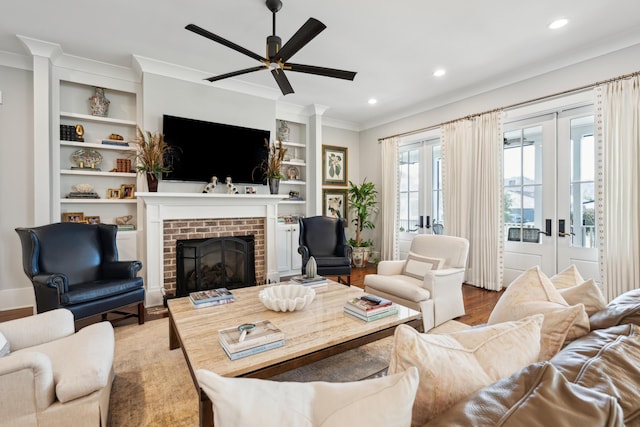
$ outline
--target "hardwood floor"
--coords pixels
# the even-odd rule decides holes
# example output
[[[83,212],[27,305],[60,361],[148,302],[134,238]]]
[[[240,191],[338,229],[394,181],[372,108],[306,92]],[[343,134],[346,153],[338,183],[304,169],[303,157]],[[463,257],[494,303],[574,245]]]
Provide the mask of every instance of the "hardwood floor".
[[[462,288],[466,315],[454,319],[469,325],[477,325],[486,323],[493,308],[504,291],[491,291],[470,285],[463,285]],[[363,288],[364,286],[364,278],[366,274],[375,274],[376,270],[375,265],[369,265],[364,268],[354,268],[352,271],[351,284]]]

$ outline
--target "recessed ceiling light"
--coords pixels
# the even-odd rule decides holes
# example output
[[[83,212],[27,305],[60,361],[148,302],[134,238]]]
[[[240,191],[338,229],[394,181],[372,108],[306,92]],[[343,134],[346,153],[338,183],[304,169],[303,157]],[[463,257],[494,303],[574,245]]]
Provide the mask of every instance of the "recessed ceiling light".
[[[438,77],[444,76],[446,74],[446,70],[442,69],[438,69],[434,71],[433,76]]]
[[[568,24],[568,19],[563,18],[554,21],[549,25],[549,29],[558,29]]]
[[[368,104],[373,105],[377,103],[377,99],[373,98],[371,98],[368,100]]]

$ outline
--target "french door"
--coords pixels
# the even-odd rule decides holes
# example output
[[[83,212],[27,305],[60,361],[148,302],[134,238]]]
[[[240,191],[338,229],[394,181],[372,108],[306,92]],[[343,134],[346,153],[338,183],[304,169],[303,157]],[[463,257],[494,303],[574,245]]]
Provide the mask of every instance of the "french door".
[[[594,204],[594,184],[595,154],[593,108],[588,106],[504,124],[503,177],[504,193],[505,253],[504,283],[508,284],[523,271],[538,264],[546,275],[552,275],[572,264],[576,265],[583,276],[598,280],[597,255]]]

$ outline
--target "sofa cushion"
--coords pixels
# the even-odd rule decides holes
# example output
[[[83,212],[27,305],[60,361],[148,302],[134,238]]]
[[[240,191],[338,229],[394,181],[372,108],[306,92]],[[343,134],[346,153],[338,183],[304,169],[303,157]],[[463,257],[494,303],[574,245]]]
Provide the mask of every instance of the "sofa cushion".
[[[334,426],[365,425],[369,427],[406,426],[410,424],[412,406],[418,384],[418,374],[416,368],[409,368],[403,373],[361,381],[341,383],[315,382],[300,383],[294,382],[283,382],[246,378],[226,378],[206,370],[200,369],[195,372],[200,385],[213,403],[214,426],[234,426],[259,425],[264,427],[297,426]],[[259,413],[259,422],[255,417]]]
[[[589,319],[582,304],[571,306],[567,304],[545,274],[536,266],[524,272],[512,282],[498,301],[488,320],[488,324],[496,324],[501,322],[517,320],[533,314],[545,314],[541,332],[540,361],[548,360],[560,350],[565,342],[586,334],[589,330]]]
[[[426,426],[533,426],[573,427],[578,426],[622,426],[622,411],[615,398],[569,382],[548,362],[539,362],[525,367],[509,377],[500,380],[487,387],[480,390],[429,422]]]
[[[586,312],[589,316],[605,308],[607,304],[602,292],[593,279],[588,280],[570,287],[559,289],[558,290],[560,294],[569,305],[583,304]]]
[[[543,315],[534,315],[522,320],[460,331],[447,334],[423,334],[406,325],[400,325],[396,328],[391,356],[388,370],[390,374],[401,372],[414,365],[419,369],[420,382],[413,408],[412,425],[422,425],[436,415],[467,396],[501,378],[509,375],[538,359],[540,340],[540,330],[543,319]]]
[[[640,385],[640,338],[638,326],[633,324],[626,324],[603,329],[594,330],[587,335],[569,344],[550,361],[569,381],[587,388],[616,397],[624,413],[624,421],[626,425],[640,425],[640,399],[638,399],[638,389]]]
[[[10,344],[2,332],[0,332],[0,357],[4,357],[10,353]]]
[[[572,264],[561,272],[551,277],[550,280],[553,284],[556,289],[562,289],[572,287],[576,285],[584,282],[584,280],[578,271],[576,266]]]
[[[428,271],[440,269],[444,263],[444,258],[434,258],[421,255],[411,252],[409,252],[403,268],[403,275],[409,276],[420,280],[424,280],[424,276]]]
[[[393,295],[409,301],[419,302],[431,299],[431,293],[423,287],[423,281],[415,278],[402,275],[394,275],[388,276],[376,274],[368,274],[365,278],[365,285],[375,290],[378,290],[386,294]]]
[[[85,327],[69,337],[21,350],[18,352],[38,352],[46,354],[51,361],[56,392],[56,396],[60,402],[64,403],[101,389],[107,385],[112,370],[115,344],[114,339],[113,326],[108,322],[101,322]]]
[[[630,323],[640,325],[640,289],[634,289],[619,296],[614,299],[602,310],[591,315],[590,320],[591,330],[608,328],[619,324]]]

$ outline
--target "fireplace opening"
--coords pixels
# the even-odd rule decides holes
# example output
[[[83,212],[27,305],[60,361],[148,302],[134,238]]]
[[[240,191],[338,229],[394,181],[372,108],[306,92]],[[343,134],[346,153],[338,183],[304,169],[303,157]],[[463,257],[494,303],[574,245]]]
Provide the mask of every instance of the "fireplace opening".
[[[255,268],[255,240],[253,235],[247,236],[222,237],[201,239],[178,240],[176,244],[176,297],[187,296],[190,292],[223,287],[234,289],[256,285]]]

